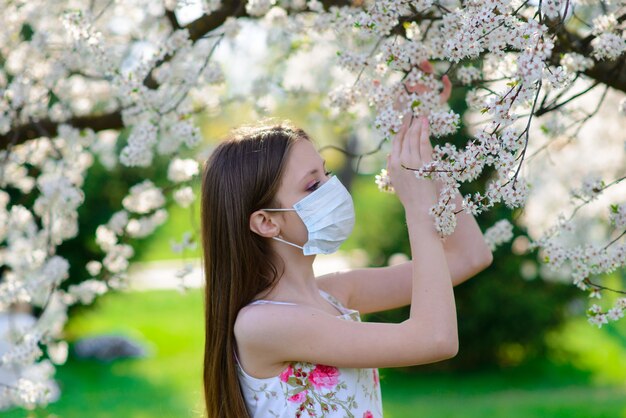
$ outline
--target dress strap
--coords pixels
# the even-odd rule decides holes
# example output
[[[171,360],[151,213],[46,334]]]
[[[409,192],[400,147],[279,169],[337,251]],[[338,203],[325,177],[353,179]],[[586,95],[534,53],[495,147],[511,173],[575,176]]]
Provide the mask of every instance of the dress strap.
[[[331,304],[343,314],[353,311],[343,306],[335,297],[321,289],[319,289],[320,294]],[[285,302],[266,300],[255,300],[248,305],[261,304],[272,304],[293,305],[298,305],[295,303]]]
[[[350,310],[342,305],[335,297],[321,289],[319,289],[320,293],[323,297],[343,314],[351,312],[350,311]]]
[[[251,301],[250,305],[257,304],[268,304],[266,303],[275,304],[296,305],[295,303],[283,302],[267,300],[256,300],[252,302]]]

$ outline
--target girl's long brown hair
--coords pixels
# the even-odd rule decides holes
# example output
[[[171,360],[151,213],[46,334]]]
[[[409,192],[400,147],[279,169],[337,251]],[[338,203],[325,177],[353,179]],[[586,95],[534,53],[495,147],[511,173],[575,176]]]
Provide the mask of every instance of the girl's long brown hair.
[[[203,252],[203,263],[206,283],[204,300],[205,313],[204,394],[208,418],[238,418],[249,417],[239,384],[234,355],[235,341],[233,328],[238,311],[253,300],[256,295],[275,286],[281,274],[282,266],[277,266],[269,241],[250,230],[249,217],[255,210],[280,206],[275,197],[279,187],[289,150],[294,142],[300,139],[311,140],[304,131],[284,123],[279,124],[242,128],[234,132],[216,147],[203,168],[201,192],[201,228]]]

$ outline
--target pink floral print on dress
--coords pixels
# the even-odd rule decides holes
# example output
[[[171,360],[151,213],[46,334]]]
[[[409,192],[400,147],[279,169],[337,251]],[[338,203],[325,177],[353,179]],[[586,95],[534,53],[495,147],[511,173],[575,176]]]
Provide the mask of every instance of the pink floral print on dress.
[[[309,379],[311,383],[316,389],[327,388],[333,388],[338,382],[338,378],[340,374],[339,370],[335,367],[324,365],[318,365],[310,372]]]

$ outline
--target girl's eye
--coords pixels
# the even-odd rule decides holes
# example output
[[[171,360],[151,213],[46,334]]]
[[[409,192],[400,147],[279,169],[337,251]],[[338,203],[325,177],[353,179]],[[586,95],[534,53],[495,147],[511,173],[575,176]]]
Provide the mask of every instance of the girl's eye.
[[[316,181],[311,187],[306,190],[311,191],[313,191],[317,189],[319,187],[320,181]],[[328,178],[328,176],[333,174],[333,172],[331,171],[326,171],[325,174]]]

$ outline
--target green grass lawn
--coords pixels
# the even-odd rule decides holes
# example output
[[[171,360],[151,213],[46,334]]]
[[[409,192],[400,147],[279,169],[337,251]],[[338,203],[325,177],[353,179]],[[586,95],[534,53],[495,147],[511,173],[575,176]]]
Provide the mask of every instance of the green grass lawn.
[[[91,418],[118,417],[129,418],[160,417],[190,418],[201,416],[202,314],[202,295],[197,289],[182,295],[175,291],[160,291],[105,295],[94,308],[72,317],[67,328],[68,339],[72,341],[83,336],[110,333],[124,334],[144,342],[151,349],[149,358],[117,361],[108,364],[70,358],[67,364],[58,368],[57,377],[63,392],[61,399],[43,411],[12,411],[1,415],[8,418],[25,417]],[[551,335],[552,344],[558,344],[559,338],[568,346],[570,353],[560,352],[555,361],[538,362],[521,367],[468,374],[445,374],[409,373],[400,369],[381,369],[381,381],[385,418],[419,417],[440,418],[504,417],[509,418],[558,417],[579,418],[626,418],[626,345],[620,344],[623,333],[611,340],[613,331],[597,330],[585,324],[582,318],[571,322],[560,335]],[[599,340],[603,345],[594,345],[592,340],[600,335],[607,340]]]

